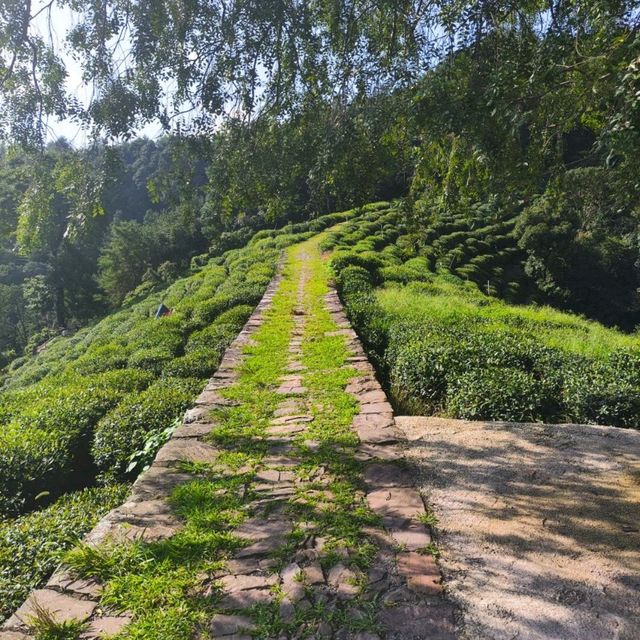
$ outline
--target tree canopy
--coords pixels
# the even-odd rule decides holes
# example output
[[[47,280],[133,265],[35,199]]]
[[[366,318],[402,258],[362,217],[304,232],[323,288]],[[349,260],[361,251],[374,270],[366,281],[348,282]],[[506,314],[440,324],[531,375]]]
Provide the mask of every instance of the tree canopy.
[[[138,125],[157,120],[167,129],[183,127],[181,116],[192,112],[191,125],[200,131],[214,125],[217,119],[225,115],[247,121],[264,114],[289,117],[319,99],[346,104],[358,96],[369,96],[406,86],[455,52],[465,49],[480,63],[485,55],[514,63],[502,66],[503,75],[494,77],[495,99],[518,88],[513,73],[525,59],[537,61],[543,77],[549,70],[548,58],[558,56],[556,72],[560,86],[589,70],[595,59],[603,61],[603,48],[611,55],[635,38],[638,16],[636,3],[623,0],[562,0],[514,2],[510,0],[186,0],[148,2],[141,0],[9,0],[0,7],[0,84],[3,106],[0,125],[7,136],[35,145],[44,141],[44,118],[48,115],[73,118],[108,136],[128,136]],[[84,83],[91,87],[91,97],[84,102],[71,95],[65,82],[70,59],[80,66]],[[630,99],[629,113],[635,113],[634,89],[636,80],[632,69],[620,89],[622,99]],[[576,59],[567,65],[562,58],[562,47],[573,47]],[[617,125],[626,127],[624,117]]]

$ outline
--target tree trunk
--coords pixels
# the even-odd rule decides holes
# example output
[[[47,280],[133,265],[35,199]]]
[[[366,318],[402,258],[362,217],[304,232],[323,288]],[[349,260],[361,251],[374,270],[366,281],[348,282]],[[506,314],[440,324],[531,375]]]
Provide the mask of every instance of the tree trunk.
[[[55,292],[55,305],[56,323],[56,327],[60,328],[64,328],[66,323],[66,313],[64,301],[64,287],[61,285],[57,285]]]

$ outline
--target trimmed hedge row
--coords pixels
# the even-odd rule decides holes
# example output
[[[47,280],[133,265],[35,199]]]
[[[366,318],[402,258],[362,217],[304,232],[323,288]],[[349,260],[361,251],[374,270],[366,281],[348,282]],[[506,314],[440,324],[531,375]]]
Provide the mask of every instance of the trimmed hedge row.
[[[101,517],[124,500],[129,490],[128,485],[114,485],[109,487],[88,489],[67,495],[43,510],[22,516],[10,522],[0,522],[0,618],[0,624],[25,600],[30,591],[40,586],[58,564],[60,553],[72,547],[77,539],[92,529]]]
[[[11,514],[32,506],[37,495],[46,491],[56,496],[71,471],[88,466],[88,446],[93,434],[93,428],[103,416],[130,394],[143,390],[152,382],[153,376],[142,371],[125,369],[82,377],[68,375],[52,380],[45,380],[25,392],[9,394],[2,399],[3,426],[0,430],[0,513]]]
[[[187,378],[163,377],[141,393],[131,394],[111,412],[96,425],[92,448],[92,455],[98,467],[103,470],[103,478],[120,479],[125,477],[131,456],[143,447],[146,439],[150,434],[161,431],[173,422],[191,405],[193,398],[202,386],[201,380],[196,378]]]
[[[339,290],[351,320],[363,340],[399,412],[414,414],[436,414],[460,418],[523,421],[570,421],[640,428],[640,341],[571,315],[538,309],[533,319],[527,307],[511,307],[479,292],[477,288],[449,273],[432,271],[434,262],[427,257],[445,249],[449,257],[460,248],[460,256],[471,255],[469,266],[456,269],[458,273],[474,264],[484,268],[477,275],[486,278],[487,270],[506,278],[514,275],[507,262],[517,254],[512,248],[498,249],[508,243],[505,235],[513,225],[508,221],[470,232],[461,224],[443,224],[428,232],[432,245],[426,246],[407,233],[386,243],[384,226],[401,217],[393,211],[369,214],[347,224],[326,239],[324,249],[335,249],[331,263]],[[598,355],[562,341],[569,332],[575,343],[595,330],[602,338]],[[465,250],[471,235],[478,253]],[[518,282],[507,282],[504,287],[518,293]]]

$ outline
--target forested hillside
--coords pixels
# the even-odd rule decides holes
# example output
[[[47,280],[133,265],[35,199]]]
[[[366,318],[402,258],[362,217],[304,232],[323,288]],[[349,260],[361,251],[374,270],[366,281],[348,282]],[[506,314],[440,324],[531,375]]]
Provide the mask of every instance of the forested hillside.
[[[122,28],[126,7],[107,3],[109,30],[100,31],[101,17],[78,4],[79,21],[68,42],[103,91],[84,110],[63,93],[59,51],[16,6],[2,17],[3,45],[9,64],[2,85],[4,146],[1,163],[0,365],[64,329],[73,329],[119,305],[143,280],[149,288],[172,280],[195,255],[239,245],[256,229],[300,220],[382,198],[404,197],[403,222],[416,230],[428,227],[446,237],[457,232],[473,231],[495,224],[513,239],[497,249],[508,279],[484,282],[485,289],[518,280],[518,300],[553,304],[632,331],[638,321],[638,56],[637,11],[633,3],[533,3],[514,8],[505,3],[403,3],[369,9],[362,3],[293,7],[277,3],[261,12],[252,3],[234,2],[227,12],[195,5],[178,18],[161,3],[153,17],[142,6],[132,16],[126,35],[139,54],[116,83],[108,70],[118,59],[105,48],[103,66],[97,65],[93,45]],[[45,112],[68,114],[94,126],[97,140],[89,148],[74,150],[63,140],[45,145]],[[167,136],[159,141],[118,142],[134,128],[156,118],[166,124]],[[187,120],[163,111],[162,97],[176,101],[190,97],[195,109]],[[162,73],[183,74],[177,93],[154,83]],[[30,43],[51,54],[35,58],[35,75],[21,73],[33,55]],[[201,39],[197,7],[208,20],[209,39]],[[26,41],[9,37],[21,23],[28,29]],[[215,45],[234,35],[238,52]],[[454,269],[463,266],[455,252],[446,257]],[[186,52],[165,60],[166,49]],[[256,77],[247,60],[263,70]],[[306,53],[296,64],[295,51]]]

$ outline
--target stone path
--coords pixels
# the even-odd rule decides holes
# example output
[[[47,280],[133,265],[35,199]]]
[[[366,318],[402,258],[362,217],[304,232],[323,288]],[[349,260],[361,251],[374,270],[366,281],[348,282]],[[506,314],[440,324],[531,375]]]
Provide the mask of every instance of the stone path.
[[[246,490],[248,516],[234,532],[245,544],[212,578],[211,596],[219,613],[214,615],[208,630],[209,637],[236,640],[267,637],[256,616],[261,607],[277,608],[279,639],[322,638],[363,640],[424,639],[448,640],[454,638],[454,608],[444,597],[440,571],[435,559],[422,497],[414,486],[412,470],[405,464],[392,410],[356,335],[349,324],[335,290],[309,282],[319,274],[308,265],[318,263],[317,239],[300,248],[289,276],[298,279],[286,373],[271,384],[281,399],[261,441],[267,447]],[[238,380],[246,347],[262,323],[283,278],[277,277],[239,336],[227,351],[219,369],[148,471],[136,481],[129,501],[105,517],[87,539],[94,545],[108,538],[155,540],[171,537],[182,525],[165,500],[173,488],[191,477],[176,467],[179,462],[212,463],[220,453],[208,438],[217,425],[211,413],[234,403],[224,395]],[[85,619],[90,623],[82,637],[88,640],[116,633],[130,622],[130,617],[103,610],[99,602],[102,585],[79,579],[60,568],[43,590],[36,591],[5,625],[0,640],[29,639],[27,624],[36,602],[61,619]],[[349,435],[328,440],[316,431],[329,424],[343,397],[355,399],[356,412]],[[349,532],[350,510],[370,523],[351,533],[359,546],[337,545],[329,527],[323,531],[322,521]],[[328,346],[347,351],[344,360],[332,362],[312,350],[326,338]],[[334,376],[346,373],[344,389],[337,395],[321,390],[323,375]],[[357,469],[357,485],[354,491],[342,469]],[[328,324],[331,328],[316,336],[312,331]],[[346,502],[340,491],[351,492]],[[355,445],[348,444],[356,433]]]

